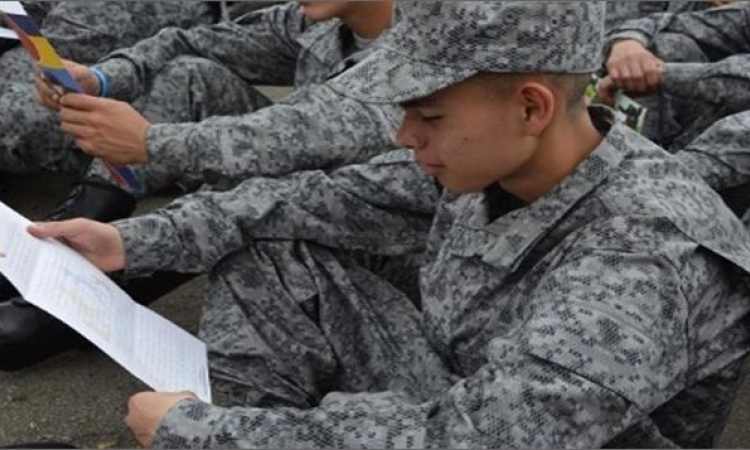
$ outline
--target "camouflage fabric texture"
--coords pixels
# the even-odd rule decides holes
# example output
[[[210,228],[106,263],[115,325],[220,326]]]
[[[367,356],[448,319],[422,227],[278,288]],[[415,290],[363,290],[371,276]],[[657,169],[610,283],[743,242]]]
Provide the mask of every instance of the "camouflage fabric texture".
[[[662,93],[647,101],[652,112],[647,119],[648,128],[645,132],[646,136],[668,149],[676,151],[684,147],[719,119],[745,110],[750,109],[750,79],[748,75],[750,67],[750,2],[739,2],[732,5],[695,12],[658,14],[625,23],[615,28],[610,36],[610,42],[622,39],[637,39],[666,62],[662,83]]]
[[[206,64],[234,74],[234,79],[217,79],[214,86],[206,85],[211,79],[203,76],[206,92],[199,95],[204,101],[202,113],[188,120],[180,114],[171,118],[162,113],[160,122],[152,127],[146,140],[151,160],[147,166],[134,168],[151,191],[172,182],[192,187],[197,183],[235,183],[250,176],[287,174],[296,170],[332,167],[365,160],[385,150],[394,148],[392,137],[399,114],[394,107],[375,107],[342,98],[324,86],[327,80],[356,64],[369,50],[357,47],[352,33],[337,19],[314,23],[305,18],[301,8],[296,2],[265,9],[241,17],[236,21],[186,30],[172,28],[129,49],[115,52],[98,65],[112,80],[112,96],[127,102],[143,96],[149,104],[157,107],[164,103],[163,99],[179,99],[185,105],[197,92],[194,88],[185,89],[182,80],[195,78],[188,73],[173,80],[161,80],[175,73],[164,74],[163,68],[176,58],[187,56],[204,60]],[[298,89],[277,105],[257,111],[261,105],[252,101],[243,108],[226,107],[225,103],[237,104],[232,89],[255,90],[250,86],[258,84],[293,85]],[[93,167],[94,172],[103,173],[102,167]],[[191,122],[211,117],[200,123]],[[198,108],[186,105],[190,111]]]
[[[611,30],[630,20],[639,19],[653,14],[666,12],[673,13],[678,13],[697,10],[704,9],[710,6],[710,2],[706,1],[683,0],[667,1],[662,0],[652,1],[643,1],[619,0],[617,1],[608,1],[606,12],[606,30]]]
[[[170,26],[187,27],[212,21],[214,16],[205,2],[151,1],[112,1],[74,2],[23,2],[38,19],[43,17],[40,26],[62,57],[89,65],[120,46],[129,46]],[[31,59],[21,47],[16,47],[0,55],[0,78],[4,79],[0,87],[0,108],[4,111],[0,118],[0,165],[3,171],[25,173],[47,170],[77,172],[85,169],[90,160],[59,132],[57,116],[36,103],[32,81],[34,72]]]
[[[332,172],[301,172],[285,178],[254,178],[229,191],[197,193],[153,214],[116,223],[124,239],[131,274],[163,269],[198,271],[212,269],[201,336],[209,343],[214,381],[228,399],[224,407],[186,400],[171,410],[159,428],[154,445],[166,448],[454,448],[550,447],[593,448],[607,445],[708,447],[716,442],[729,410],[750,348],[747,319],[750,253],[748,232],[708,185],[676,159],[620,124],[607,131],[607,112],[591,111],[607,138],[574,173],[541,200],[490,222],[488,197],[482,193],[457,197],[449,192],[439,195],[432,180],[421,172],[407,151],[387,154],[365,164],[345,167]],[[419,307],[348,254],[364,249],[387,256],[426,251]]]
[[[403,1],[398,3],[398,19],[391,32],[376,44],[377,49],[360,64],[333,81],[331,86],[341,94],[369,102],[386,103],[398,103],[423,97],[454,84],[482,71],[509,73],[543,72],[554,73],[593,73],[601,66],[603,23],[605,11],[604,2],[486,2],[482,1],[436,2]],[[438,41],[445,45],[434,45]]]

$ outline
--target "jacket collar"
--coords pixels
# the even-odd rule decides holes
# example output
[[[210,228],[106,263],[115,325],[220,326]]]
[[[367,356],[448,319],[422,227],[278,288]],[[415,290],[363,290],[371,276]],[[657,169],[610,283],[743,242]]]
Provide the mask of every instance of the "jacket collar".
[[[555,228],[564,217],[608,178],[611,172],[621,164],[628,151],[626,131],[623,125],[615,125],[607,134],[601,143],[577,169],[545,196],[527,207],[512,212],[487,225],[486,206],[483,193],[470,196],[460,209],[452,239],[458,241],[454,247],[453,252],[465,256],[480,256],[484,262],[512,273],[516,270],[533,247]],[[607,114],[607,112],[592,110],[592,114]]]

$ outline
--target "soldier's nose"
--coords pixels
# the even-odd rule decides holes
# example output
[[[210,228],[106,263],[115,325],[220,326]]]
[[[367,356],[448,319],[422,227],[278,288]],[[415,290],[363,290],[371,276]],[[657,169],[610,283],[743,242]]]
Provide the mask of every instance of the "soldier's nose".
[[[412,149],[419,149],[423,147],[425,140],[418,135],[413,129],[405,124],[403,124],[399,130],[396,137],[396,142],[400,147]]]

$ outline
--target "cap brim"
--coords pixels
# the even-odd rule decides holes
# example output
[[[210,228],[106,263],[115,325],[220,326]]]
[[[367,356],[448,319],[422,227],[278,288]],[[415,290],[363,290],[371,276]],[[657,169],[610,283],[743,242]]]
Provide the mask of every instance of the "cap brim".
[[[458,83],[477,74],[478,70],[436,65],[411,59],[400,53],[387,48],[379,48],[353,67],[327,83],[335,91],[343,95],[367,103],[378,103],[397,104],[411,101],[426,97],[438,91]]]

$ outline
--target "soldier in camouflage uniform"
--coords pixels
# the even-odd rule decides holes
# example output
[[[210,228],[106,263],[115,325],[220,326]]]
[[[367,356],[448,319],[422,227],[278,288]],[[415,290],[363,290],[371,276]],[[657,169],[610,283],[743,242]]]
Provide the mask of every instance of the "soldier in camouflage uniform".
[[[394,147],[392,138],[397,107],[366,105],[336,93],[322,84],[356,63],[367,53],[368,43],[391,24],[393,8],[391,2],[329,2],[314,4],[291,3],[246,15],[233,22],[190,29],[170,28],[130,49],[115,52],[97,66],[110,79],[109,94],[126,101],[141,98],[135,103],[151,121],[164,122],[152,125],[125,102],[86,96],[66,95],[63,102],[82,101],[92,105],[102,115],[115,111],[109,119],[109,130],[116,134],[117,150],[122,150],[127,139],[121,137],[139,123],[149,126],[146,142],[150,156],[150,163],[134,168],[149,193],[176,184],[193,188],[205,182],[223,188],[255,175],[280,175],[303,169],[329,168],[348,163],[357,162]],[[20,369],[64,348],[76,337],[68,327],[58,330],[62,338],[53,340],[55,349],[48,344],[51,331],[61,325],[46,314],[22,301],[13,287],[0,287],[0,321],[0,369]],[[108,173],[95,161],[94,173],[52,217],[56,219],[86,217],[107,221],[128,216],[136,204],[131,195],[105,179]],[[133,282],[124,287],[145,305],[189,278],[162,274]],[[388,278],[412,292],[416,283],[416,268],[405,269],[418,261],[393,261],[363,255],[371,267],[380,266],[379,271],[394,274]],[[270,103],[253,88],[252,84],[293,84],[299,89],[278,104],[255,112],[256,108]],[[97,81],[90,94],[102,88],[87,66],[73,66],[83,87]],[[62,108],[63,129],[70,131],[70,117],[83,112]],[[50,107],[57,107],[44,83],[38,84]],[[133,115],[123,117],[116,114],[124,110]],[[99,151],[107,146],[94,145]],[[135,141],[144,141],[141,133]]]
[[[149,106],[140,109],[152,125],[133,136],[116,135],[87,122],[87,117],[75,113],[96,111],[107,116],[111,125],[144,121],[134,110],[129,115],[115,114],[112,100],[65,96],[61,113],[63,130],[78,138],[78,144],[84,151],[120,164],[142,164],[134,168],[145,187],[145,194],[179,183],[191,187],[205,183],[231,184],[254,175],[279,175],[307,168],[330,167],[366,159],[392,145],[390,137],[394,127],[393,109],[368,107],[338,97],[321,84],[353,65],[366,54],[369,43],[390,25],[392,6],[390,1],[366,2],[292,3],[266,9],[231,22],[188,30],[170,29],[129,49],[115,52],[97,65],[109,82],[108,96],[127,103],[145,94]],[[274,107],[256,113],[258,95],[252,84],[293,85],[297,91]],[[100,84],[87,68],[77,67],[76,73],[93,96],[101,89]],[[106,178],[107,172],[95,162],[92,173]],[[370,21],[355,21],[362,15],[368,13]],[[99,139],[85,139],[93,132]],[[68,121],[66,111],[77,118]],[[185,83],[198,84],[186,90]],[[60,107],[53,102],[46,102],[51,107]]]
[[[23,2],[28,11],[39,23],[42,30],[63,57],[89,64],[122,46],[129,46],[156,33],[164,27],[175,26],[184,28],[213,22],[217,14],[207,2],[132,1],[82,2],[66,1],[62,2]],[[65,147],[66,141],[58,130],[58,120],[55,115],[37,104],[32,82],[34,70],[32,61],[22,47],[18,46],[0,55],[0,110],[4,111],[0,117],[0,171],[26,173],[44,169],[74,172],[84,170],[90,159],[80,152]]]
[[[231,191],[198,193],[153,214],[108,225],[81,220],[31,227],[38,237],[63,237],[102,269],[134,273],[168,268],[186,271],[213,270],[202,326],[202,337],[209,343],[213,381],[229,394],[228,408],[206,404],[186,394],[143,393],[131,398],[128,423],[142,444],[168,448],[480,448],[707,447],[715,444],[730,408],[750,346],[747,320],[750,235],[706,183],[658,147],[613,120],[608,110],[585,108],[584,93],[589,73],[598,70],[605,6],[600,2],[399,2],[402,13],[393,33],[362,63],[331,83],[331,87],[364,102],[401,103],[407,111],[397,139],[415,152],[399,151],[331,172],[310,171],[283,178],[253,178]],[[417,304],[352,259],[349,252],[364,249],[394,256],[426,248],[431,261],[422,269],[421,301]],[[446,190],[439,194],[433,176]]]
[[[750,108],[750,78],[747,74],[750,67],[750,2],[738,2],[737,4],[704,11],[678,14],[657,14],[638,20],[628,22],[614,29],[610,37],[611,47],[607,66],[611,76],[605,80],[602,93],[618,87],[633,95],[659,94],[645,101],[651,110],[647,118],[644,132],[649,138],[673,151],[681,149],[719,119]]]

